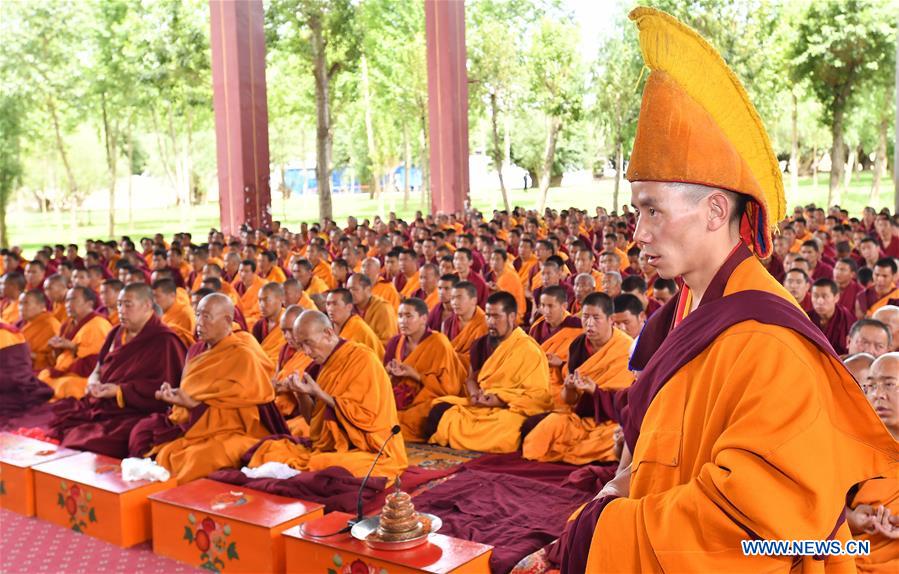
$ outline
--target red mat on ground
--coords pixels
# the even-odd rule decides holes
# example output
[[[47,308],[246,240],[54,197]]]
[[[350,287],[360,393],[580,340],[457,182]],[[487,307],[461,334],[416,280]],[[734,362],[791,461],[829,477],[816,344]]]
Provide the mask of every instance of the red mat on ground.
[[[69,574],[95,574],[127,572],[131,574],[176,574],[202,572],[188,565],[153,554],[149,542],[126,550],[108,543],[38,519],[25,517],[7,510],[0,510],[0,572],[7,574],[28,574],[65,572]]]

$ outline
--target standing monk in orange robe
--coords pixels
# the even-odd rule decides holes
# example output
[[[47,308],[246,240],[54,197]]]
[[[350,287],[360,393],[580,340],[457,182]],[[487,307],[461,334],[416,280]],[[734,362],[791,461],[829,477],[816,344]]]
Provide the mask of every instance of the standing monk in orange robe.
[[[360,343],[375,352],[381,360],[384,355],[384,346],[377,335],[371,328],[355,311],[351,292],[343,287],[328,292],[325,306],[328,316],[338,331],[340,338]]]
[[[296,374],[301,375],[314,364],[312,359],[302,351],[293,336],[293,325],[304,309],[297,305],[291,305],[285,309],[280,320],[280,328],[286,342],[279,354],[276,373],[272,380],[276,391],[275,404],[285,419],[292,436],[303,437],[309,435],[309,428],[300,408],[303,396],[298,397],[289,389],[288,376]]]
[[[271,381],[275,366],[248,332],[232,333],[233,305],[226,295],[215,293],[207,296],[199,303],[197,329],[200,340],[189,350],[179,389],[165,382],[156,393],[156,398],[172,405],[170,414],[154,416],[139,423],[132,432],[130,450],[156,456],[156,462],[168,469],[180,484],[206,476],[214,470],[237,465],[242,454],[265,436],[289,432],[273,402],[275,394]]]
[[[633,339],[620,330],[612,327],[612,301],[605,293],[593,293],[585,297],[581,319],[585,331],[570,343],[567,363],[563,372],[566,376],[561,391],[562,398],[569,409],[565,412],[554,412],[539,421],[523,439],[522,454],[524,458],[544,462],[562,462],[581,465],[596,461],[616,460],[614,434],[618,425],[609,420],[597,422],[597,410],[593,404],[598,390],[615,390],[627,388],[633,381],[634,375],[626,368]]]
[[[396,309],[384,300],[377,296],[372,294],[371,281],[367,276],[361,273],[355,273],[348,278],[347,287],[352,296],[356,311],[377,335],[381,342],[385,344],[398,333]]]
[[[188,347],[194,344],[196,323],[194,310],[190,305],[178,300],[177,287],[172,279],[159,279],[153,283],[152,289],[155,302],[164,311],[161,319],[180,339]]]
[[[277,365],[280,352],[285,343],[284,335],[280,325],[280,319],[284,312],[284,290],[281,283],[272,282],[267,284],[260,290],[259,299],[259,308],[262,316],[252,328],[252,334],[260,344],[263,350],[273,363]]]
[[[400,333],[389,342],[385,351],[384,364],[391,377],[398,415],[404,438],[408,441],[422,442],[426,440],[424,425],[434,399],[444,396],[460,396],[467,371],[446,336],[441,333],[432,331],[427,328],[428,311],[427,304],[419,298],[411,298],[403,301],[399,309],[399,323]]]
[[[49,346],[49,341],[60,332],[61,325],[47,309],[47,300],[41,290],[37,289],[20,294],[19,307],[22,320],[18,326],[28,343],[32,360],[32,368],[38,372],[55,364],[54,349]]]
[[[51,436],[67,447],[99,453],[118,458],[143,454],[129,452],[130,433],[138,422],[151,415],[166,410],[167,404],[155,398],[155,394],[164,381],[177,386],[182,373],[186,351],[185,344],[154,314],[152,290],[146,284],[134,283],[122,289],[118,305],[122,323],[110,332],[99,354],[97,365],[89,377],[85,397],[78,400],[71,398],[63,399],[53,406],[55,416],[50,424]]]
[[[582,334],[580,319],[567,313],[568,302],[566,290],[558,285],[543,288],[540,295],[540,317],[530,329],[530,336],[534,338],[546,354],[550,370],[550,387],[555,407],[562,407],[565,403],[561,397],[563,378],[562,372],[568,361],[569,346],[574,339]]]
[[[466,372],[470,370],[470,353],[473,343],[488,333],[488,327],[485,313],[477,304],[478,293],[474,285],[466,281],[460,281],[452,289],[450,303],[454,313],[442,324],[442,331],[450,340],[455,350],[465,366]]]
[[[466,381],[467,397],[446,396],[436,400],[428,418],[426,433],[431,436],[428,442],[454,448],[499,453],[515,452],[520,444],[520,428],[527,417],[549,410],[552,405],[546,356],[534,340],[516,326],[518,309],[513,295],[505,292],[498,292],[488,296],[486,308],[488,334],[476,341],[471,350],[471,371]]]
[[[391,434],[392,429],[398,422],[396,407],[387,372],[375,354],[362,345],[342,339],[327,316],[317,311],[304,311],[296,321],[293,335],[301,350],[321,366],[315,379],[309,373],[291,374],[289,386],[294,392],[308,398],[307,404],[315,404],[310,412],[305,412],[310,428],[311,448],[284,439],[264,441],[255,451],[248,466],[255,467],[270,461],[282,462],[302,471],[317,471],[333,466],[343,467],[356,477],[363,477],[372,464],[378,451]],[[391,483],[409,465],[402,435],[390,438],[372,474],[388,478]]]
[[[856,557],[856,565],[860,573],[883,573],[899,571],[899,469],[895,469],[890,475],[865,481],[854,495],[846,511],[846,517],[850,530],[856,539],[870,542],[870,555]],[[874,361],[862,386],[869,401],[893,438],[899,441],[899,353],[893,352],[881,356]]]
[[[261,315],[259,310],[258,301],[259,291],[267,282],[256,274],[256,261],[249,259],[241,261],[238,277],[233,284],[239,296],[238,306],[250,328],[258,321]]]
[[[859,387],[821,333],[758,260],[771,254],[771,225],[783,219],[785,210],[782,175],[764,128],[742,87],[711,46],[672,16],[641,6],[630,13],[640,29],[642,52],[650,69],[628,171],[637,221],[634,237],[662,278],[683,277],[683,290],[646,322],[631,360],[631,368],[640,372],[636,382],[602,410],[622,424],[625,444],[618,473],[567,525],[558,546],[562,574],[605,571],[654,572],[815,571],[852,568],[850,556],[744,556],[741,540],[847,540],[851,534],[842,519],[847,495],[856,483],[886,473],[899,461],[899,444],[885,429]]]
[[[67,397],[81,398],[84,394],[88,376],[93,370],[96,364],[99,352],[112,326],[105,318],[96,313],[97,299],[96,295],[90,288],[78,286],[69,290],[66,296],[66,308],[69,318],[61,327],[60,334],[50,339],[48,343],[57,353],[55,361],[52,366],[41,371],[38,378],[52,388],[56,399]]]

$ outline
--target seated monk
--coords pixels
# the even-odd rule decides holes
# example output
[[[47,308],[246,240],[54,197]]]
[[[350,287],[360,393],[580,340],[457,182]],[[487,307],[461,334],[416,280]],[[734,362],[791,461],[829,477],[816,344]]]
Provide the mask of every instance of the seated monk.
[[[195,311],[200,301],[207,295],[211,293],[220,293],[228,295],[225,291],[225,286],[230,285],[218,277],[209,277],[202,280],[203,287],[192,295],[191,304]],[[235,305],[234,312],[234,320],[232,327],[234,331],[250,331],[246,319],[237,303],[234,303],[234,297],[229,297]],[[194,297],[198,293],[204,293],[199,297]]]
[[[899,306],[892,304],[883,306],[874,313],[871,318],[880,322],[887,326],[891,334],[891,339],[892,345],[890,351],[899,351]],[[895,303],[899,303],[898,299]]]
[[[281,316],[284,312],[284,288],[280,282],[269,282],[259,292],[259,306],[261,317],[253,327],[252,332],[253,336],[260,344],[262,348],[273,364],[277,365],[280,352],[285,343],[285,339],[280,324]]]
[[[285,280],[283,284],[285,292],[285,306],[298,305],[304,309],[316,309],[315,304],[302,288],[302,284],[298,280],[291,277]]]
[[[894,259],[886,257],[877,260],[874,266],[871,286],[858,295],[856,301],[856,314],[858,318],[871,317],[877,310],[886,305],[899,304],[899,288],[897,288],[897,278],[899,278],[899,267]]]
[[[55,363],[54,349],[49,346],[49,341],[60,332],[61,325],[47,309],[47,300],[40,288],[21,293],[19,301],[19,309],[22,320],[17,326],[21,331],[29,347],[32,361],[32,368],[37,372],[50,367]]]
[[[870,368],[876,358],[871,354],[863,352],[847,356],[843,361],[847,369],[860,384],[864,384],[867,379]]]
[[[855,314],[838,304],[839,294],[837,285],[831,278],[821,278],[814,282],[811,289],[812,310],[808,312],[809,319],[822,331],[839,356],[847,353],[847,341],[850,329],[855,322]]]
[[[76,286],[69,290],[66,296],[66,308],[69,319],[61,326],[60,334],[50,339],[47,344],[57,352],[55,361],[52,366],[41,371],[38,378],[52,388],[56,399],[68,397],[80,398],[84,396],[88,375],[94,370],[99,353],[112,327],[107,319],[96,313],[97,295],[88,287]]]
[[[152,284],[152,291],[155,302],[163,311],[161,319],[163,323],[171,329],[188,348],[195,342],[195,314],[193,308],[178,300],[177,293],[177,287],[172,279],[159,279]]]
[[[362,271],[369,279],[372,286],[371,290],[372,294],[377,296],[388,302],[394,309],[398,308],[401,298],[392,281],[383,278],[381,274],[381,263],[377,258],[369,257],[362,261]]]
[[[347,288],[351,293],[356,312],[360,315],[376,334],[382,343],[386,345],[398,332],[396,308],[382,298],[372,294],[372,287],[370,279],[362,273],[355,273],[348,279]]]
[[[238,278],[234,281],[233,285],[239,296],[238,306],[246,320],[248,326],[251,327],[261,317],[258,306],[258,296],[260,289],[267,282],[256,274],[256,262],[251,259],[246,259],[241,262]]]
[[[6,424],[9,418],[18,416],[35,406],[42,404],[52,398],[52,390],[34,376],[29,348],[23,333],[10,324],[0,322],[0,363],[3,375],[0,379],[0,427]]]
[[[546,355],[550,369],[550,388],[555,406],[562,406],[566,403],[561,398],[563,378],[562,371],[568,360],[569,346],[574,339],[582,334],[581,321],[567,312],[568,304],[567,293],[560,285],[543,287],[540,296],[540,316],[530,330],[530,336],[534,338],[541,347]]]
[[[67,317],[65,302],[65,298],[68,290],[66,280],[63,275],[57,273],[48,277],[44,282],[43,286],[45,294],[50,300],[52,306],[51,311],[53,315],[61,324],[64,323]]]
[[[498,248],[493,250],[490,256],[490,267],[493,273],[493,279],[488,286],[494,291],[505,291],[511,293],[515,297],[519,311],[519,323],[524,322],[527,304],[524,288],[513,266],[510,264],[507,250]]]
[[[475,341],[488,334],[488,328],[486,316],[483,310],[477,306],[478,294],[477,289],[474,284],[466,281],[460,281],[452,289],[450,303],[454,313],[444,322],[441,328],[442,332],[449,338],[455,350],[468,371],[470,370],[470,352]]]
[[[211,262],[204,265],[198,289],[204,285],[205,281],[211,278],[215,278],[219,280],[220,287],[213,290],[221,292],[229,297],[236,306],[239,301],[239,295],[231,283],[223,278],[223,271],[221,266]]]
[[[351,293],[346,288],[338,288],[328,292],[325,305],[327,315],[338,331],[340,338],[360,343],[369,348],[377,354],[380,360],[384,358],[384,347],[379,338],[371,328],[354,310]]]
[[[50,436],[60,441],[63,446],[122,458],[143,453],[129,453],[129,438],[132,430],[137,423],[151,414],[165,411],[169,405],[155,398],[155,393],[163,383],[179,386],[187,348],[180,339],[154,312],[152,291],[146,284],[134,283],[124,287],[119,296],[118,306],[120,325],[111,330],[99,353],[96,366],[88,379],[85,396],[81,399],[67,398],[56,403],[53,408],[55,417],[50,424]]]
[[[301,471],[317,471],[333,466],[343,467],[358,478],[364,476],[372,464],[378,451],[391,435],[392,428],[398,424],[396,406],[387,373],[376,355],[363,345],[340,338],[334,325],[322,312],[304,310],[293,325],[293,339],[300,349],[320,366],[315,380],[307,373],[289,375],[289,388],[301,398],[301,405],[315,405],[304,413],[310,429],[311,446],[307,447],[286,439],[265,441],[256,449],[248,466],[255,467],[270,461],[283,462]],[[371,474],[393,480],[409,465],[402,435],[392,437]]]
[[[287,433],[287,428],[273,403],[275,393],[271,383],[274,366],[251,335],[244,331],[232,333],[233,305],[226,295],[214,293],[205,297],[198,305],[197,324],[198,342],[189,349],[179,389],[164,383],[156,393],[156,398],[172,405],[170,413],[153,415],[137,424],[132,432],[129,448],[131,453],[152,456],[181,483],[204,477],[216,469],[237,466],[242,454],[262,438],[274,434]]]
[[[97,311],[107,317],[111,325],[116,326],[119,324],[119,320],[117,306],[118,297],[125,284],[117,279],[107,279],[102,282],[99,291],[100,299],[103,307]]]
[[[517,327],[518,308],[513,295],[501,291],[488,296],[486,308],[488,334],[475,342],[471,350],[471,370],[466,382],[467,398],[450,396],[437,399],[428,418],[426,434],[430,434],[429,443],[460,449],[499,453],[515,452],[520,446],[520,428],[527,417],[549,410],[553,404],[549,389],[549,371],[546,355],[534,340]]]
[[[298,397],[289,389],[287,382],[288,377],[293,374],[301,374],[314,365],[313,360],[300,349],[293,336],[293,325],[298,316],[305,310],[298,305],[291,305],[286,308],[281,316],[279,324],[285,343],[279,354],[276,373],[272,380],[276,393],[275,404],[285,419],[291,435],[301,437],[309,436],[309,429],[308,424],[302,414],[298,398],[303,399],[305,395]]]
[[[466,367],[458,357],[446,335],[427,329],[428,307],[423,300],[416,298],[404,299],[399,308],[399,325],[400,333],[389,341],[385,352],[384,363],[391,378],[400,423],[404,437],[407,441],[422,442],[426,440],[424,425],[434,399],[444,396],[461,396],[462,385],[467,375]]]
[[[0,321],[5,322],[11,325],[18,323],[20,319],[18,304],[20,294],[25,291],[26,280],[23,274],[18,271],[13,271],[0,276]]]
[[[440,300],[438,288],[438,283],[440,275],[439,269],[437,265],[433,263],[426,263],[419,268],[420,288],[413,293],[412,297],[418,298],[424,301],[430,310],[439,304]]]
[[[611,318],[613,308],[611,298],[603,293],[592,293],[585,298],[582,310],[583,333],[571,342],[568,352],[568,362],[564,371],[566,375],[561,391],[562,400],[571,408],[568,412],[554,412],[542,419],[523,439],[522,454],[524,458],[544,462],[561,462],[580,465],[596,461],[616,460],[614,434],[618,425],[611,421],[597,422],[597,412],[594,406],[594,393],[595,389],[612,390],[627,388],[635,378],[628,369],[629,351],[634,340],[621,330],[612,327]]]
[[[856,565],[859,573],[890,572],[899,572],[899,468],[894,466],[892,474],[862,482],[846,510],[846,519],[852,534],[858,540],[867,540],[870,544],[870,555],[856,557]],[[862,387],[869,401],[894,439],[899,440],[899,353],[891,352],[881,356],[874,361]]]
[[[438,303],[429,311],[428,328],[434,331],[442,332],[442,327],[444,323],[452,314],[451,300],[452,290],[455,285],[459,283],[458,275],[450,274],[441,275],[438,281]]]

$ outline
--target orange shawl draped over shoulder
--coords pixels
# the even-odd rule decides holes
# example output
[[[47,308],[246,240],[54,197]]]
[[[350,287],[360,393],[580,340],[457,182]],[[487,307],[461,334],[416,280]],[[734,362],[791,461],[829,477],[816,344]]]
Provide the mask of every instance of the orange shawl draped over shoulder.
[[[23,326],[22,332],[31,350],[33,369],[37,372],[54,365],[54,351],[48,344],[49,339],[58,334],[61,326],[58,320],[49,312],[44,311]]]
[[[231,334],[214,346],[191,358],[185,367],[180,386],[183,392],[204,404],[194,409],[206,408],[200,416],[180,438],[156,447],[157,462],[171,471],[180,484],[203,477],[220,468],[236,466],[244,452],[270,433],[261,422],[257,406],[273,401],[275,393],[271,382],[274,366],[251,335],[243,331]],[[169,419],[176,424],[188,423],[191,412],[181,406],[174,406]]]
[[[423,442],[427,438],[423,432],[423,426],[430,410],[432,401],[443,396],[460,396],[467,372],[465,366],[458,357],[445,335],[429,330],[416,347],[407,354],[405,350],[408,342],[404,335],[396,336],[388,345],[384,360],[385,365],[395,359],[414,368],[420,376],[420,382],[407,377],[395,378],[393,387],[403,434],[407,441]]]
[[[385,350],[383,344],[378,336],[366,322],[360,316],[353,314],[347,321],[341,330],[339,336],[344,339],[362,344],[372,350],[379,358],[379,360],[383,360]]]
[[[84,395],[88,377],[96,365],[98,355],[112,326],[107,319],[93,312],[78,325],[63,326],[61,335],[77,344],[76,352],[66,350],[58,355],[53,366],[40,372],[38,378],[54,389],[54,398],[59,399],[67,397],[82,398]]]
[[[269,461],[279,461],[303,471],[316,471],[332,466],[341,466],[357,477],[364,476],[378,451],[398,421],[394,397],[388,375],[377,356],[365,346],[349,341],[341,341],[322,366],[316,381],[323,391],[333,398],[337,408],[332,409],[322,401],[317,402],[310,420],[311,449],[287,440],[274,440],[263,442],[254,454],[248,466],[255,467]],[[391,481],[409,466],[402,434],[393,437],[387,445],[372,474],[385,477]]]

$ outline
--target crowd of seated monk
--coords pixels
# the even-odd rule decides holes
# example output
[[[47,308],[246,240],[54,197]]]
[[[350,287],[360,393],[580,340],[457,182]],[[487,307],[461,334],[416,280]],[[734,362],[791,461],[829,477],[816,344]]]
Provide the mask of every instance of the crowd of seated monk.
[[[633,240],[634,214],[566,210],[539,214],[518,208],[487,218],[475,211],[456,216],[421,216],[409,223],[396,218],[303,225],[294,233],[276,222],[267,230],[245,228],[231,238],[213,229],[201,242],[188,233],[111,241],[88,241],[82,258],[77,245],[44,247],[27,260],[19,249],[3,250],[0,294],[1,421],[7,428],[19,417],[50,402],[47,434],[65,446],[120,457],[152,457],[183,483],[238,464],[248,456],[250,468],[276,461],[308,473],[340,465],[357,477],[365,475],[382,445],[388,443],[372,474],[394,480],[408,465],[405,444],[415,442],[490,453],[520,453],[526,460],[580,464],[616,461],[621,453],[620,427],[600,405],[607,396],[623,396],[636,377],[627,364],[645,321],[663,306],[677,304],[678,278],[661,278]],[[899,436],[899,354],[899,219],[867,208],[858,219],[841,210],[808,206],[784,221],[765,268],[784,285],[841,356],[894,436]],[[861,487],[846,510],[853,533],[881,544],[889,534],[874,527],[878,509],[897,505],[899,476]],[[402,433],[387,442],[396,424]]]

